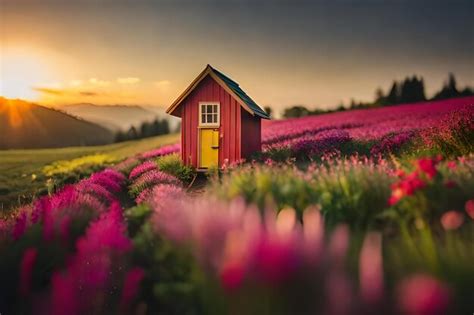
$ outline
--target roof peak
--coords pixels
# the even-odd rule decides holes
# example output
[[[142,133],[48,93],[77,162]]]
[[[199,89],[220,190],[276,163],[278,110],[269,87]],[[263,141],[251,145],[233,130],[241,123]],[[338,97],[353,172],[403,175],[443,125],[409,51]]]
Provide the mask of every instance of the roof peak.
[[[167,113],[171,113],[181,102],[197,85],[204,77],[210,74],[220,85],[227,88],[229,93],[235,97],[240,103],[244,107],[253,115],[256,115],[262,118],[266,119],[270,119],[267,113],[256,104],[240,87],[238,83],[227,76],[209,64],[208,63],[206,67],[200,74],[180,97],[167,109]]]

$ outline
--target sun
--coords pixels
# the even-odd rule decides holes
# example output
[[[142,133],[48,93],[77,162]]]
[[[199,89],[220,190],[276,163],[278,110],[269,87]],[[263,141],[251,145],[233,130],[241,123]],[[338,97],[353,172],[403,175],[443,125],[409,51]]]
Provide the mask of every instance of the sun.
[[[18,98],[33,101],[38,99],[39,94],[32,88],[50,80],[50,70],[46,64],[46,61],[39,56],[28,51],[20,50],[13,50],[2,54],[0,61],[0,95],[9,98]]]

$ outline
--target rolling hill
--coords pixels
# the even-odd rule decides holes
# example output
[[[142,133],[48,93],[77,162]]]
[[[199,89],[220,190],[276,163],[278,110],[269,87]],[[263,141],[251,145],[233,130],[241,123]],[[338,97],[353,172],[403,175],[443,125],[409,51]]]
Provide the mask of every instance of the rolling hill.
[[[113,133],[106,129],[93,123],[73,117],[63,112],[31,103],[19,100],[12,100],[0,97],[0,149],[50,148],[107,144],[113,142]]]
[[[169,120],[172,128],[176,126],[176,122],[172,122],[169,118],[175,118],[165,114],[163,108],[152,106],[148,106],[146,107],[134,105],[97,105],[89,103],[80,103],[78,104],[65,105],[60,108],[70,114],[100,125],[113,131],[126,130],[133,126],[139,126],[146,121],[151,121],[158,117],[162,119],[165,118]]]

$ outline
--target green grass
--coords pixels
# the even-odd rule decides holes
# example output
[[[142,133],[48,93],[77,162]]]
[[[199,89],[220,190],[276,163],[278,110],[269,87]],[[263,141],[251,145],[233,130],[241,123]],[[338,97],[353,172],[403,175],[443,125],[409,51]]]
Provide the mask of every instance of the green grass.
[[[57,161],[66,161],[75,159],[85,156],[99,154],[105,154],[113,159],[118,160],[168,144],[174,143],[179,140],[179,134],[174,134],[170,135],[160,136],[150,138],[101,146],[73,147],[54,149],[5,150],[0,150],[0,217],[2,212],[29,202],[36,196],[45,189],[47,177],[43,173],[43,168]]]

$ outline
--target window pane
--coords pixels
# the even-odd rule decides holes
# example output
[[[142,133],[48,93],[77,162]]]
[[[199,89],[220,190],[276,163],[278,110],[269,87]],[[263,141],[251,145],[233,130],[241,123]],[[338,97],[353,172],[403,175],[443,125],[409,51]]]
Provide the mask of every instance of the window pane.
[[[211,123],[212,121],[212,114],[207,114],[207,123]]]
[[[204,115],[206,112],[206,105],[201,105],[201,111]]]
[[[217,114],[213,114],[213,123],[217,123]]]
[[[206,116],[207,115],[203,114],[201,116],[201,122],[203,123],[207,122],[205,120]]]
[[[212,105],[207,105],[207,113],[212,113]]]
[[[217,105],[213,105],[213,113],[217,113],[218,109],[217,108],[218,106]]]

